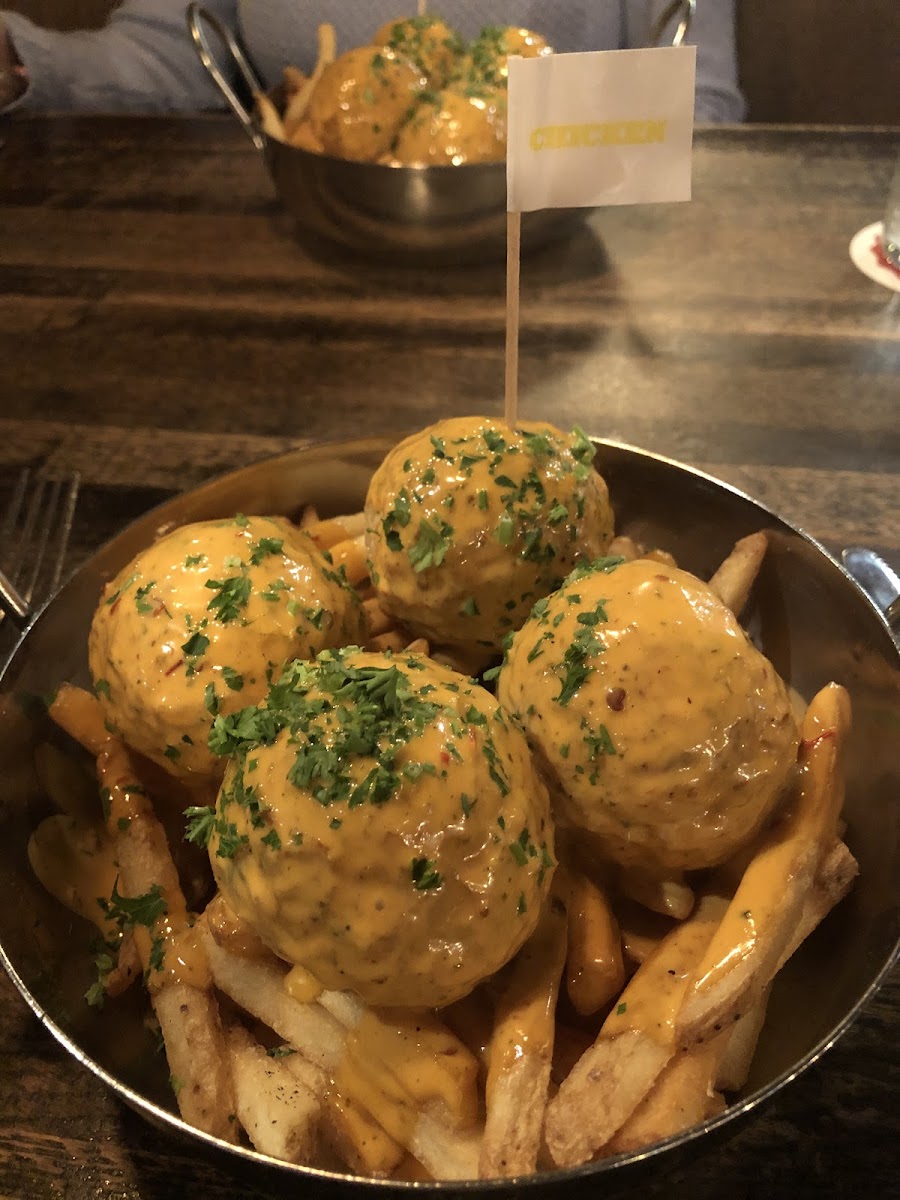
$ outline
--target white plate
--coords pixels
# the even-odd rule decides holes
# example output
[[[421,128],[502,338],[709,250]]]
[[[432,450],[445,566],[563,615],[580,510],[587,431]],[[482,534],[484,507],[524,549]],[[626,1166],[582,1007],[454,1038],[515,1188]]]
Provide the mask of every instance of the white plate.
[[[876,222],[860,230],[852,239],[849,246],[850,258],[860,271],[874,281],[884,286],[900,292],[900,269],[893,267],[886,263],[881,248],[883,229],[882,222]]]

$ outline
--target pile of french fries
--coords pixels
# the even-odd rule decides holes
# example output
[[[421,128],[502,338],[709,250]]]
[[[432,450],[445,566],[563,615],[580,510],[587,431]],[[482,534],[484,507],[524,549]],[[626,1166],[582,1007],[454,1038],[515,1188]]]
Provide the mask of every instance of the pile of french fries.
[[[189,913],[164,829],[148,793],[144,763],[105,726],[95,697],[71,685],[61,688],[50,710],[54,720],[93,755],[105,805],[105,822],[92,822],[83,795],[72,808],[71,788],[50,747],[42,751],[41,777],[67,813],[65,830],[40,826],[31,842],[32,864],[52,892],[78,910],[71,891],[49,876],[48,838],[66,836],[106,847],[120,898],[155,897],[158,908],[146,923],[125,921],[117,958],[105,978],[110,999],[143,972],[163,1037],[179,1111],[186,1123],[233,1144],[246,1137],[257,1150],[278,1159],[373,1177],[427,1180],[514,1177],[641,1149],[718,1114],[747,1080],[773,980],[784,963],[852,885],[858,865],[842,839],[843,751],[851,722],[847,693],[832,683],[814,696],[802,718],[797,787],[775,821],[737,857],[716,870],[669,878],[601,868],[582,839],[570,844],[561,830],[553,889],[534,935],[509,965],[464,1000],[439,1013],[412,1014],[415,1037],[402,1013],[369,1011],[353,993],[298,989],[295,971],[271,954],[216,896],[199,916]],[[410,637],[381,611],[367,584],[362,514],[322,521],[309,509],[301,522],[362,592],[370,629],[369,649],[407,649]],[[767,546],[764,534],[741,540],[710,581],[714,590],[737,614],[745,604]],[[618,537],[609,552],[629,558],[647,555],[669,563],[672,557]],[[164,969],[150,961],[162,940]],[[109,915],[99,907],[94,916],[102,930]]]

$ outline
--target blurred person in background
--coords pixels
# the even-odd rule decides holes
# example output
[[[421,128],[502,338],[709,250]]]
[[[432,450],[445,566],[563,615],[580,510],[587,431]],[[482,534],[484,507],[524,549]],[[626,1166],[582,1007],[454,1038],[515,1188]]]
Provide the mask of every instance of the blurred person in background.
[[[20,14],[0,11],[0,111],[28,110],[115,112],[192,111],[223,108],[222,98],[197,58],[185,24],[186,0],[124,0],[100,30],[62,32],[41,28]],[[383,22],[415,13],[415,1],[361,0],[205,0],[205,7],[238,32],[250,58],[268,87],[280,80],[283,67],[290,63],[309,73],[315,63],[317,24],[327,21],[335,24],[340,51],[368,42]],[[435,11],[466,37],[473,37],[484,24],[510,24],[539,31],[558,52],[647,46],[653,24],[667,0],[575,0],[550,5],[544,0],[436,0]],[[735,0],[699,0],[689,42],[698,47],[695,119],[699,122],[741,121],[745,108],[737,83],[735,44]]]

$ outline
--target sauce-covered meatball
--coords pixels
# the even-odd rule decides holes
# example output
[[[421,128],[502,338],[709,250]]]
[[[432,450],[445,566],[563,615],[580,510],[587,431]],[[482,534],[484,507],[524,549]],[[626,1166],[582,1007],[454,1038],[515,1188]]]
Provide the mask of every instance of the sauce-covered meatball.
[[[434,1008],[457,1000],[507,962],[533,930],[552,874],[552,833],[546,789],[537,777],[523,733],[504,716],[493,696],[469,680],[420,656],[371,654],[352,649],[322,654],[315,664],[292,663],[261,708],[217,722],[213,740],[233,757],[221,788],[209,850],[213,869],[226,902],[278,956],[307,969],[325,988],[351,988],[369,1003]]]
[[[552,49],[542,36],[529,29],[512,26],[486,26],[472,44],[460,70],[461,77],[471,83],[482,83],[504,86],[508,77],[507,57],[511,55],[527,58],[543,57],[552,53]]]
[[[464,48],[464,44],[458,34],[438,17],[426,14],[421,16],[402,18],[387,22],[379,28],[372,40],[374,45],[387,47],[398,56],[409,59],[427,78],[430,86],[442,88],[455,69]]]
[[[500,701],[523,722],[528,737],[551,782],[554,808],[561,825],[594,833],[607,856],[621,864],[676,869],[704,868],[722,862],[757,832],[792,778],[799,739],[786,688],[768,660],[754,647],[730,611],[705,584],[684,571],[642,559],[623,564],[611,559],[574,574],[560,590],[539,605],[512,641],[498,683]]]
[[[95,688],[106,717],[130,745],[180,777],[215,777],[222,769],[206,742],[215,712],[229,713],[262,699],[268,686],[267,672],[296,657],[314,657],[320,650],[361,638],[361,609],[355,596],[306,534],[279,518],[239,516],[231,520],[195,523],[176,529],[147,549],[108,584],[92,623],[88,654]]]
[[[482,89],[475,95],[451,88],[437,94],[425,93],[407,122],[401,129],[394,148],[394,159],[405,165],[459,165],[469,162],[502,161],[506,152],[506,92],[500,88]]]
[[[359,161],[374,161],[388,151],[404,118],[427,81],[411,61],[396,54],[388,48],[369,45],[356,48],[340,56],[325,69],[310,99],[305,118],[311,144],[320,144],[326,154]]]
[[[499,648],[508,632],[524,622],[534,602],[557,587],[577,562],[603,555],[613,535],[613,521],[606,485],[592,467],[594,447],[582,433],[567,435],[547,424],[523,423],[514,429],[492,418],[456,418],[437,423],[399,444],[387,456],[372,478],[366,499],[367,549],[379,602],[385,610],[436,643],[449,646]]]

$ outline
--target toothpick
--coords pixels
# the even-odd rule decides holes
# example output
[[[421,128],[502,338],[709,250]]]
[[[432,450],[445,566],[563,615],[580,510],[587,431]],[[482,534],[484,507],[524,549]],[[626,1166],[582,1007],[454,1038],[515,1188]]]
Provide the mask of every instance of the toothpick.
[[[521,212],[507,212],[506,324],[505,367],[505,395],[504,418],[507,425],[514,427],[517,420],[518,394],[518,364],[521,218]]]
[[[417,16],[422,17],[426,15],[427,7],[427,0],[418,0],[417,5]]]

